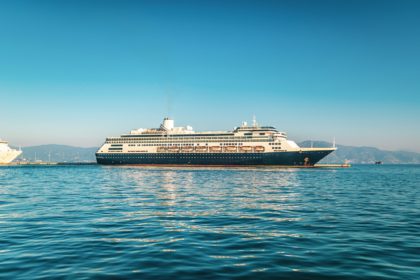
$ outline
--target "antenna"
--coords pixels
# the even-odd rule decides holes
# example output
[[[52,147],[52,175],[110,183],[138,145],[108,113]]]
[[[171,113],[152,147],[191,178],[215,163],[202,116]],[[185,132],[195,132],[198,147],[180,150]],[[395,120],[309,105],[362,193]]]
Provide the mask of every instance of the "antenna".
[[[253,127],[256,127],[257,126],[256,117],[254,113],[253,118]]]

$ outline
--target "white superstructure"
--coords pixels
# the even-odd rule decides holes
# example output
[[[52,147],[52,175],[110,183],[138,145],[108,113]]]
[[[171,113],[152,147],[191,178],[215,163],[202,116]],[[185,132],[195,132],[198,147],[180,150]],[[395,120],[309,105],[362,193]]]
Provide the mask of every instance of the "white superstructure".
[[[99,149],[97,153],[168,153],[179,152],[196,153],[211,152],[234,153],[232,152],[247,153],[255,152],[259,153],[282,152],[299,152],[306,151],[323,150],[322,148],[304,148],[300,147],[293,141],[287,139],[286,133],[277,131],[274,127],[268,126],[259,126],[254,119],[252,126],[243,121],[241,126],[236,128],[232,131],[223,131],[195,132],[191,126],[181,127],[175,127],[173,119],[165,118],[159,128],[149,129],[140,128],[118,137],[108,137],[103,146]],[[325,150],[330,150],[330,148],[326,148]]]
[[[10,148],[7,141],[0,140],[0,164],[9,163],[11,162],[19,156],[22,152],[22,151]]]

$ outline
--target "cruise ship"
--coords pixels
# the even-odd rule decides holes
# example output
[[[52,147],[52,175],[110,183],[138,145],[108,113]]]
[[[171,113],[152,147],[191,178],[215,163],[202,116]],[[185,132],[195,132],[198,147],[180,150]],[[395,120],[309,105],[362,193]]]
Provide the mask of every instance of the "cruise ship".
[[[8,142],[0,139],[0,164],[6,164],[11,162],[19,156],[22,152],[23,151],[13,149],[8,146]]]
[[[129,164],[144,165],[271,165],[294,166],[312,166],[337,148],[334,147],[328,148],[301,148],[293,141],[287,139],[286,133],[281,132],[270,126],[259,126],[254,119],[252,126],[243,121],[241,126],[228,131],[194,132],[191,126],[181,127],[175,127],[173,119],[165,118],[159,128],[132,130],[129,134],[124,134],[119,137],[108,137],[105,142],[96,153],[96,159],[99,164],[112,165],[125,165]]]

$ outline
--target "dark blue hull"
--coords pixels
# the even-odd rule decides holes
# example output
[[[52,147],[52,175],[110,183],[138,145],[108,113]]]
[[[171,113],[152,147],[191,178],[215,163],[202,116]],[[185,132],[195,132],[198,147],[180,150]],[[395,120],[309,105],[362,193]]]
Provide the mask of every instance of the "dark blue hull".
[[[155,165],[159,164],[166,165],[275,165],[298,166],[312,166],[334,150],[320,150],[318,151],[286,152],[252,153],[96,153],[96,157],[98,164],[111,165],[125,165],[129,164],[148,165]]]

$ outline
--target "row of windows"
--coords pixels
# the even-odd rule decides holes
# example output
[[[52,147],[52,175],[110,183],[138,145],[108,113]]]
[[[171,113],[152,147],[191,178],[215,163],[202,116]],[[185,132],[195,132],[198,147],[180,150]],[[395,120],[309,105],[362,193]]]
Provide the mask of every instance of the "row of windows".
[[[185,141],[193,141],[202,140],[206,141],[211,140],[240,140],[245,139],[243,140],[252,139],[267,139],[272,137],[269,135],[262,137],[257,135],[252,137],[241,136],[237,136],[215,137],[189,137],[191,138],[183,137],[167,137],[163,136],[158,138],[154,137],[153,138],[141,137],[132,137],[128,138],[124,137],[108,137],[107,140],[112,141],[116,141],[114,140],[121,141],[121,140],[128,141],[152,141],[167,140],[172,141],[176,140]]]
[[[224,151],[226,152],[218,151],[212,151],[188,152],[182,151],[184,152],[167,152],[169,151],[154,153],[148,153],[144,151],[128,151],[129,154],[134,156],[136,154],[140,155],[140,154],[148,156],[152,156],[152,157],[160,155],[174,155],[172,156],[179,155],[188,154],[187,158],[188,157],[194,158],[196,157],[205,156],[224,155],[229,154],[235,156],[242,156],[245,154],[263,154],[263,152],[257,151],[251,152],[253,151],[242,151],[238,153],[237,151]],[[109,155],[117,154],[121,154],[123,152],[121,151],[109,151]]]
[[[191,147],[196,145],[194,144],[136,144],[138,145],[134,144],[130,144],[127,146],[132,147],[139,146],[137,147],[146,146],[156,146],[160,147],[164,146],[162,147],[171,146],[184,146]],[[206,145],[208,145],[207,143]],[[198,147],[198,144],[197,145]]]
[[[176,134],[172,134],[166,135],[166,134],[149,137],[145,135],[129,135],[129,137],[125,136],[125,135],[118,137],[107,137],[110,138],[132,138],[153,139],[159,138],[176,139],[186,139],[190,138],[199,139],[219,139],[240,138],[249,138],[253,137],[270,136],[270,134],[258,134],[260,135],[254,134],[255,135],[244,133],[244,135],[235,135],[231,134],[221,135],[204,135],[206,136],[200,135],[194,135]]]
[[[170,143],[183,143],[187,144],[202,143],[220,143],[220,139],[219,141],[214,140],[210,141],[168,141],[130,141],[126,140],[122,139],[124,140],[111,140],[113,141],[107,140],[106,143],[111,143],[112,145],[116,145],[112,143],[129,144],[142,144],[144,145],[149,144]],[[272,140],[266,139],[257,140],[255,139],[251,139],[249,140],[241,140],[241,142],[268,142]],[[223,142],[231,144],[236,144],[240,142],[236,141],[230,140],[228,141],[223,141]]]
[[[238,159],[236,158],[231,156],[219,156],[215,157],[210,155],[194,156],[187,156],[189,157],[183,156],[171,156],[157,155],[152,157],[139,155],[133,156],[123,156],[114,154],[108,154],[107,157],[114,158],[147,158],[152,159],[156,158],[165,159],[199,159],[203,158],[208,159],[214,158],[219,159]],[[245,159],[258,159],[262,157],[252,155],[249,156],[240,156],[237,158]]]
[[[143,137],[176,137],[178,138],[183,137],[181,138],[190,137],[210,137],[221,136],[225,137],[229,136],[233,136],[236,134],[232,133],[215,133],[217,134],[211,133],[204,133],[206,134],[200,133],[196,133],[190,134],[192,133],[186,134],[168,134],[162,131],[161,133],[155,133],[151,134],[147,133],[143,134],[128,134],[122,135],[120,136],[125,138],[136,137],[138,138]]]
[[[122,140],[124,141],[108,141],[104,142],[107,143],[115,145],[114,143],[127,144],[148,144],[167,143],[183,143],[187,144],[202,143],[216,143],[220,142],[229,143],[241,143],[237,141],[189,141],[128,141]],[[240,142],[266,142],[266,143],[270,141],[268,140],[243,140]]]
[[[140,147],[145,146],[155,146],[162,147],[173,146],[186,147],[201,146],[197,143],[189,144],[182,143],[184,144],[158,144],[152,143],[154,144],[130,144],[127,146],[132,147],[136,147],[136,146]],[[221,147],[222,146],[243,146],[243,143],[219,143]],[[205,143],[205,146],[208,146],[208,143]],[[112,144],[111,146],[113,146]],[[201,147],[203,147],[202,145]]]

